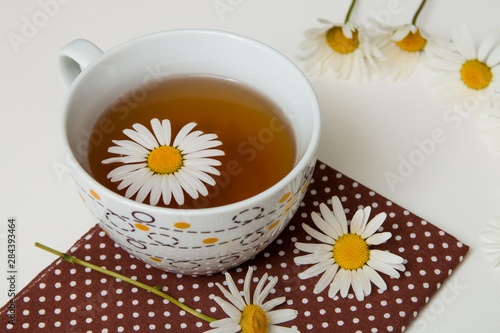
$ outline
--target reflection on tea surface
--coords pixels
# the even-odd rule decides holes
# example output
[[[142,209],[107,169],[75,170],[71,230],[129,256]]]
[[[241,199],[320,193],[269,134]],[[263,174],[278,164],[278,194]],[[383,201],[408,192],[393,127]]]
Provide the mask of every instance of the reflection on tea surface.
[[[154,82],[125,94],[103,112],[102,116],[96,123],[90,138],[89,161],[91,173],[96,180],[109,189],[124,196],[128,188],[118,189],[119,182],[112,182],[107,175],[123,163],[102,164],[103,160],[119,156],[107,150],[116,145],[112,140],[131,140],[122,130],[131,129],[134,124],[141,124],[154,134],[151,122],[156,117],[160,122],[168,118],[171,127],[172,141],[185,125],[193,122],[197,124],[192,131],[216,134],[222,145],[215,148],[224,151],[224,156],[209,157],[222,162],[216,168],[221,175],[210,175],[215,181],[215,185],[206,185],[209,194],[193,199],[184,191],[185,202],[180,206],[173,198],[167,206],[160,198],[157,206],[176,208],[202,208],[219,206],[232,203],[248,198],[261,192],[275,184],[291,171],[295,162],[295,143],[292,131],[284,116],[274,103],[266,97],[247,86],[227,79],[203,76],[186,76],[166,79],[160,83]],[[150,203],[149,194],[143,202]],[[137,199],[137,193],[130,198]]]

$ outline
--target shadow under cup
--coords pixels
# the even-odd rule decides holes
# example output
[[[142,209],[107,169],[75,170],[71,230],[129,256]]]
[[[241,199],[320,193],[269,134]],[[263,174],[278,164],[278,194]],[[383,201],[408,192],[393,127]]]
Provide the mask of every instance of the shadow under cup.
[[[85,204],[99,220],[99,224],[115,242],[132,255],[149,264],[170,272],[193,275],[215,273],[238,265],[251,258],[273,241],[288,223],[305,195],[316,162],[320,128],[319,106],[313,89],[304,75],[292,62],[270,47],[248,38],[223,32],[206,30],[173,30],[149,35],[131,40],[99,55],[80,72],[75,67],[79,61],[72,56],[60,55],[62,77],[76,77],[68,89],[63,112],[63,145],[69,158],[74,162],[73,175]],[[89,136],[94,125],[104,110],[121,96],[139,87],[146,90],[165,77],[191,74],[230,78],[252,87],[271,99],[281,110],[289,122],[295,138],[296,148],[296,163],[291,172],[274,186],[248,199],[220,207],[187,210],[156,207],[132,201],[109,190],[90,177],[88,160]],[[89,41],[79,41],[91,45]]]

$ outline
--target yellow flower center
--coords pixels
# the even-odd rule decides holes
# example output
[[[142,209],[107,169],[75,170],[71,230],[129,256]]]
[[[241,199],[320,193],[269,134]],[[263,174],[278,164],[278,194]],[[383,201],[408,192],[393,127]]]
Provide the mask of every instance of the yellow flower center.
[[[347,38],[342,31],[342,27],[338,26],[334,26],[327,31],[326,36],[326,40],[329,46],[335,51],[341,54],[348,54],[354,51],[358,48],[359,44],[358,34],[358,30],[353,31],[353,35],[351,39]]]
[[[425,38],[421,36],[420,32],[417,28],[417,31],[414,33],[410,31],[406,37],[396,43],[400,48],[406,51],[411,52],[417,52],[422,50],[425,46],[427,42]]]
[[[169,146],[161,146],[151,151],[147,159],[147,164],[150,169],[154,172],[161,175],[166,174],[171,174],[176,172],[182,167],[183,163],[183,158],[181,152],[176,148]]]
[[[267,333],[269,332],[268,328],[269,320],[264,310],[258,306],[253,304],[250,304],[245,307],[242,313],[240,324],[242,333]]]
[[[333,257],[336,263],[342,268],[346,270],[355,270],[362,267],[366,264],[369,259],[370,254],[369,250],[368,245],[364,239],[360,236],[356,234],[352,234],[348,233],[338,238],[333,247]]]
[[[469,87],[476,90],[480,90],[488,87],[492,80],[492,76],[491,68],[482,62],[476,59],[477,60],[470,60],[464,63],[461,70],[461,76],[464,83]]]

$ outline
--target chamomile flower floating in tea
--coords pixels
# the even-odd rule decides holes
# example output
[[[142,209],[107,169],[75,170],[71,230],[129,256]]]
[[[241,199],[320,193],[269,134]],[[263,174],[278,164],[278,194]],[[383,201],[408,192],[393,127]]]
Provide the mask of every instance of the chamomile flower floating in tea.
[[[184,126],[172,140],[171,126],[169,120],[160,121],[156,118],[151,120],[152,132],[142,124],[133,124],[133,129],[126,129],[122,132],[132,140],[112,140],[116,146],[108,148],[109,152],[120,156],[106,159],[101,162],[105,164],[114,163],[121,163],[122,165],[112,170],[107,176],[113,182],[119,182],[118,191],[127,188],[125,195],[128,199],[136,195],[135,200],[142,203],[149,194],[151,205],[156,205],[161,198],[167,206],[173,197],[180,206],[184,203],[184,192],[196,199],[201,195],[206,196],[208,192],[206,185],[215,185],[215,180],[208,174],[221,175],[215,167],[222,163],[212,157],[224,155],[224,151],[212,148],[222,145],[215,134],[204,134],[200,130],[192,132],[197,123],[190,123]]]
[[[429,65],[437,75],[430,84],[437,86],[436,98],[445,106],[452,106],[455,111],[476,115],[500,114],[500,47],[497,43],[498,32],[494,30],[490,32],[477,48],[466,25],[462,24],[459,31],[454,31],[452,35],[452,42],[434,47],[430,54]]]
[[[318,19],[318,22],[324,25],[323,27],[310,29],[304,32],[306,38],[300,45],[302,49],[309,52],[308,58],[304,69],[315,74],[323,75],[331,68],[337,78],[346,79],[352,78],[359,83],[365,78],[369,78],[373,70],[378,68],[377,62],[383,60],[384,56],[376,46],[371,43],[363,28],[349,21],[349,18],[356,1],[353,0],[345,20],[345,24],[337,24],[325,19]]]
[[[500,217],[494,217],[489,225],[482,230],[480,235],[484,242],[481,247],[486,253],[486,258],[492,262],[492,267],[496,268],[500,267]]]
[[[389,232],[376,233],[385,220],[387,214],[383,213],[378,214],[369,223],[368,221],[371,210],[370,206],[358,210],[353,217],[349,228],[342,204],[335,195],[332,199],[333,212],[323,203],[319,205],[322,217],[314,211],[311,215],[312,220],[322,232],[318,231],[306,224],[302,225],[307,233],[322,243],[318,244],[295,242],[296,248],[309,254],[294,258],[296,265],[314,265],[298,275],[302,279],[307,279],[322,274],[313,291],[316,295],[330,286],[328,296],[334,298],[340,290],[341,297],[346,297],[351,286],[357,299],[363,301],[365,296],[370,295],[372,282],[382,291],[387,290],[387,285],[377,271],[384,273],[393,278],[399,278],[400,272],[405,270],[403,258],[389,252],[370,248],[371,245],[379,245],[385,242],[393,235]]]
[[[298,311],[291,309],[286,309],[272,310],[277,306],[285,302],[286,297],[279,297],[264,303],[265,298],[267,297],[278,281],[277,277],[272,278],[268,284],[264,286],[269,276],[266,272],[259,281],[257,285],[252,299],[250,293],[250,285],[252,278],[253,270],[250,266],[244,281],[243,298],[239,291],[230,274],[226,272],[226,281],[228,285],[229,291],[224,288],[220,283],[216,284],[223,294],[230,302],[218,297],[213,298],[229,317],[224,319],[211,322],[210,326],[214,328],[205,333],[267,333],[280,332],[299,333],[298,330],[276,325],[278,324],[292,320],[297,317]]]

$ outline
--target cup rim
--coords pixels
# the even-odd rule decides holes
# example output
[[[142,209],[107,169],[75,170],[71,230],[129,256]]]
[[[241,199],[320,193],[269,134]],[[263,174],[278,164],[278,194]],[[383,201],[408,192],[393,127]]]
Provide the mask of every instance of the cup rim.
[[[61,128],[63,148],[73,161],[73,171],[85,178],[86,182],[93,185],[95,190],[118,202],[126,202],[128,206],[134,206],[148,212],[161,214],[189,212],[190,216],[196,216],[218,214],[254,206],[258,202],[283,188],[295,178],[311,161],[315,160],[321,131],[320,116],[320,109],[316,94],[309,80],[296,64],[280,52],[270,46],[252,38],[227,31],[208,29],[172,29],[153,33],[133,38],[114,47],[105,52],[97,59],[88,65],[86,69],[79,74],[68,89],[64,97]],[[116,193],[95,180],[83,167],[78,161],[69,144],[66,128],[68,113],[67,106],[78,84],[85,75],[85,71],[90,71],[100,63],[102,59],[111,57],[129,47],[138,41],[147,38],[158,38],[177,34],[198,34],[215,35],[234,38],[243,41],[281,58],[304,82],[307,88],[307,94],[312,96],[313,111],[311,109],[312,125],[311,137],[303,155],[287,175],[272,186],[263,191],[248,198],[229,204],[205,208],[179,208],[159,207],[136,201]]]

